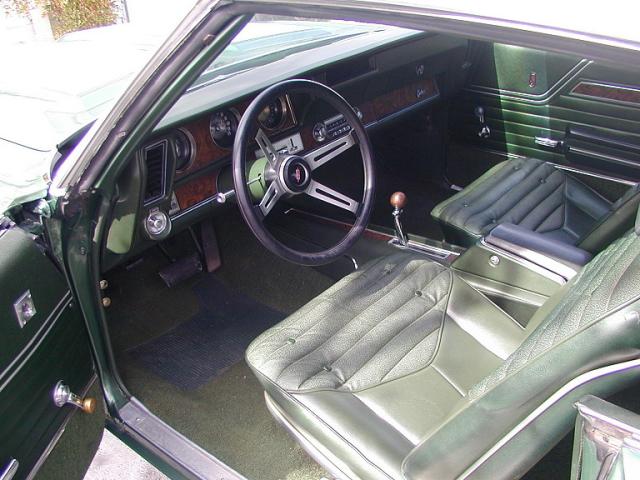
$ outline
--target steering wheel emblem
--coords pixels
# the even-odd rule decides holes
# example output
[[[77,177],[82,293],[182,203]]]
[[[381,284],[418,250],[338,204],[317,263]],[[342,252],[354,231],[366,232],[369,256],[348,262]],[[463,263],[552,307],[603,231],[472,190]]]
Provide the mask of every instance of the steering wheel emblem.
[[[307,163],[302,157],[296,156],[292,156],[284,160],[281,171],[281,179],[288,190],[292,193],[301,193],[307,188],[311,180],[310,169]]]

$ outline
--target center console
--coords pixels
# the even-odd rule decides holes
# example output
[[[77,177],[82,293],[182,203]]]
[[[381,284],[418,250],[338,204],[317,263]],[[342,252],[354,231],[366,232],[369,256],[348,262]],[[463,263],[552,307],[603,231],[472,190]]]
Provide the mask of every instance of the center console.
[[[459,275],[474,287],[482,292],[524,325],[530,316],[552,295],[578,273],[591,258],[591,254],[578,248],[558,241],[541,234],[524,229],[515,225],[503,224],[494,229],[474,246],[465,251],[452,265]]]

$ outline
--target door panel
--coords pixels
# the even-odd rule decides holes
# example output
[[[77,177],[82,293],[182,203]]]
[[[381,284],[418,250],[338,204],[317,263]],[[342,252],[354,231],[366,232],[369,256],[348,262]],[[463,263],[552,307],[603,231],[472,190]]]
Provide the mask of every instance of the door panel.
[[[471,81],[468,86],[453,104],[450,128],[454,141],[478,148],[537,158],[581,169],[636,181],[640,179],[640,76],[637,72],[603,66],[587,60],[519,47],[495,44],[485,44],[480,47]],[[483,108],[485,120],[491,132],[488,138],[478,136],[481,126],[474,109],[479,106]]]
[[[14,479],[29,478],[42,465],[59,440],[64,437],[65,428],[74,417],[85,416],[92,426],[83,434],[84,444],[75,451],[76,457],[68,457],[70,471],[59,469],[60,478],[82,478],[70,474],[78,468],[79,459],[86,457],[90,459],[97,448],[104,424],[104,408],[100,404],[93,414],[85,414],[69,405],[58,407],[54,405],[52,394],[56,383],[62,380],[77,394],[82,395],[95,384],[95,375],[86,330],[79,309],[75,306],[64,277],[30,235],[17,228],[0,231],[0,272],[2,287],[0,294],[2,314],[0,318],[0,433],[0,471],[14,459],[19,464]],[[35,314],[23,325],[18,320],[15,304],[20,309],[29,309],[18,299],[24,299],[26,291],[30,294]]]

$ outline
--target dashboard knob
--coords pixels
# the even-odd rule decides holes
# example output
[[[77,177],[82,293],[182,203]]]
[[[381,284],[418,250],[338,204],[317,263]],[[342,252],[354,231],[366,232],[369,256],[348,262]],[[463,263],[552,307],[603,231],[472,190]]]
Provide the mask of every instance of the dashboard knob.
[[[149,211],[144,221],[144,227],[148,237],[152,240],[160,240],[166,238],[169,234],[171,230],[171,221],[168,215],[164,211],[157,209]]]

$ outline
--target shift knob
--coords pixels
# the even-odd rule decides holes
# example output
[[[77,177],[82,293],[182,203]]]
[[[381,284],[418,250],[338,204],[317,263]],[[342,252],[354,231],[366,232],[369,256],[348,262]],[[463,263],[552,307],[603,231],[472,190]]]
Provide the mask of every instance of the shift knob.
[[[393,193],[390,198],[390,203],[393,208],[401,210],[406,206],[407,202],[407,196],[402,192],[397,192]]]

